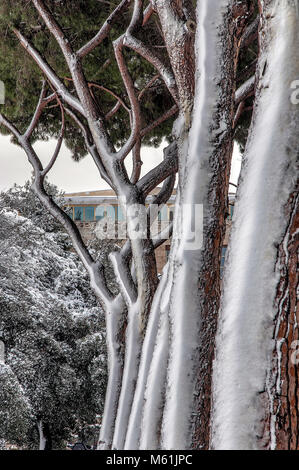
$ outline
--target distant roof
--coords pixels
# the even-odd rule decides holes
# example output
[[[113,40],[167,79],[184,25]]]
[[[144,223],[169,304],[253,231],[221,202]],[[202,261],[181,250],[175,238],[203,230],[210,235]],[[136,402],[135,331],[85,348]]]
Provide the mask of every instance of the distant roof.
[[[106,189],[104,190],[97,190],[78,192],[67,193],[66,192],[65,197],[86,197],[84,196],[90,197],[94,196],[105,197],[116,197],[116,196],[115,192],[111,189]],[[154,195],[158,193],[161,189],[161,187],[157,187],[148,194],[153,195]],[[173,194],[175,195],[176,193],[176,189],[174,189]]]
[[[83,205],[114,204],[118,204],[118,200],[116,195],[114,191],[110,189],[100,190],[79,192],[69,193],[65,194],[64,198],[67,204],[76,205]],[[161,189],[161,187],[157,187],[152,191],[150,192],[147,198],[147,202],[149,202],[155,194],[156,195]],[[168,202],[170,203],[174,203],[176,194],[176,190],[175,188],[171,197]],[[232,202],[235,200],[235,193],[229,193],[229,201]]]

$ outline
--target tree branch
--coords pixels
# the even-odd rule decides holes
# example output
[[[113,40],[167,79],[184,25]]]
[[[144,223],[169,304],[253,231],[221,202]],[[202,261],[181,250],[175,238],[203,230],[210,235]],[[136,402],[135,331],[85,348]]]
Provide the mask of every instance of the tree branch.
[[[47,103],[44,99],[46,95],[46,83],[47,82],[43,81],[42,88],[37,106],[36,107],[33,117],[24,135],[25,135],[26,138],[30,138],[34,129],[36,126],[42,113],[44,108],[47,104]]]
[[[158,74],[156,74],[145,86],[140,92],[138,96],[138,100],[140,101],[145,93],[153,84],[156,81],[160,78],[160,75]]]
[[[171,238],[173,231],[173,222],[171,222],[171,223],[155,236],[152,239],[155,250],[156,249],[162,245],[170,238]]]
[[[141,156],[141,140],[139,137],[132,151],[133,168],[130,180],[132,184],[136,184],[140,177],[142,163]]]
[[[100,156],[95,145],[91,134],[88,128],[78,117],[73,111],[68,108],[65,108],[65,112],[73,119],[80,129],[84,138],[86,147],[88,151],[92,157],[99,171],[102,178],[108,183],[111,188],[114,188],[112,183],[105,169]]]
[[[114,252],[110,253],[109,257],[112,263],[117,281],[121,292],[126,304],[128,308],[134,304],[137,300],[138,295],[136,287],[131,274],[129,262],[130,258],[124,256],[125,251],[123,252]]]
[[[247,27],[242,36],[240,40],[240,49],[248,47],[253,41],[257,39],[258,35],[258,30],[260,19],[259,14],[256,19]]]
[[[235,129],[241,116],[243,113],[245,106],[245,102],[243,101],[241,101],[238,106],[237,110],[234,117],[233,124],[233,129]]]
[[[56,146],[54,153],[49,163],[45,169],[41,173],[43,177],[47,175],[48,173],[52,168],[56,161],[60,151],[63,140],[65,129],[65,116],[64,109],[58,95],[56,96],[61,112],[61,118],[62,120],[60,133]]]
[[[150,63],[154,66],[159,73],[165,84],[170,93],[177,104],[179,103],[178,94],[177,88],[174,76],[172,70],[158,58],[153,51],[148,48],[143,42],[137,39],[130,34],[126,34],[123,39],[123,45],[130,48],[140,55]]]
[[[123,99],[112,90],[107,87],[91,81],[87,81],[89,88],[93,88],[94,87],[101,90],[106,92],[115,98],[124,109],[125,109],[129,114],[130,110],[125,103]],[[68,77],[64,77],[64,79],[69,81],[73,81],[73,79]]]
[[[115,149],[110,139],[104,124],[103,119],[96,103],[91,94],[82,69],[82,64],[80,59],[72,49],[70,43],[50,11],[42,0],[32,0],[36,9],[44,21],[49,30],[56,40],[64,56],[72,76],[73,82],[80,101],[85,111],[84,115],[87,119],[97,147],[99,152],[105,159],[108,164],[115,154]]]
[[[43,167],[40,160],[29,141],[25,136],[20,134],[16,127],[6,118],[0,113],[0,124],[4,125],[14,136],[22,147],[26,154],[29,162],[32,166],[34,171],[34,181],[32,187],[41,202],[49,212],[65,229],[69,235],[76,250],[82,262],[90,276],[92,286],[101,301],[105,306],[113,300],[113,296],[107,286],[100,265],[94,261],[83,241],[80,233],[76,225],[68,216],[54,201],[44,188],[44,182]]]
[[[143,137],[161,124],[171,117],[177,113],[179,109],[177,105],[176,104],[173,106],[167,111],[165,113],[152,123],[147,126],[141,130],[140,134],[142,138]]]
[[[61,98],[65,102],[70,106],[80,113],[81,115],[85,116],[85,113],[81,104],[76,97],[73,96],[67,89],[51,67],[47,63],[46,61],[39,53],[20,32],[14,28],[13,30],[15,34],[24,48],[30,55],[55,89],[57,93]]]
[[[110,32],[113,25],[122,13],[130,4],[130,0],[122,0],[116,9],[112,12],[99,31],[91,40],[79,49],[77,53],[78,57],[82,58],[93,50],[107,37]]]
[[[246,99],[254,94],[255,84],[256,79],[254,75],[251,77],[236,90],[235,95],[235,104],[237,105],[242,101]]]
[[[170,176],[175,174],[178,170],[178,159],[177,150],[176,146],[172,146],[174,147],[169,148],[163,161],[153,169],[140,179],[136,185],[139,190],[146,196],[156,187],[163,181]]]

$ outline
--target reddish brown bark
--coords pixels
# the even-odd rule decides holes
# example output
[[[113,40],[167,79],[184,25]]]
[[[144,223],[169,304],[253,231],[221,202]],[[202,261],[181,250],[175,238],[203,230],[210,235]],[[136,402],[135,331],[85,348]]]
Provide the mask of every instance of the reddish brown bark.
[[[297,290],[298,286],[298,260],[299,238],[298,229],[299,223],[298,200],[298,192],[294,192],[290,197],[286,209],[286,218],[288,222],[284,238],[278,248],[277,269],[279,276],[279,280],[275,302],[276,315],[274,329],[275,346],[273,351],[272,366],[268,379],[271,384],[266,394],[264,401],[266,413],[264,426],[263,447],[267,449],[272,448],[279,450],[299,450],[299,387],[299,331],[298,327],[299,319]],[[272,435],[271,432],[271,421],[272,423]]]

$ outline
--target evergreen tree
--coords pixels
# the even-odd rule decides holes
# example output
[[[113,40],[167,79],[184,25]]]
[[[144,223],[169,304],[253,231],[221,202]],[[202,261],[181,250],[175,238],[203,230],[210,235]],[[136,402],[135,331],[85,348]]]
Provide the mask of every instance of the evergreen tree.
[[[106,377],[105,340],[102,312],[90,290],[88,278],[75,254],[70,249],[66,234],[60,231],[52,218],[39,211],[39,203],[27,186],[17,187],[1,195],[0,204],[1,225],[0,229],[1,247],[0,274],[1,280],[0,315],[0,337],[5,345],[5,365],[0,365],[1,390],[0,409],[0,437],[19,446],[36,448],[39,436],[42,448],[63,448],[73,435],[84,433],[84,429],[96,424],[102,412]],[[53,197],[60,198],[54,188],[50,187]]]

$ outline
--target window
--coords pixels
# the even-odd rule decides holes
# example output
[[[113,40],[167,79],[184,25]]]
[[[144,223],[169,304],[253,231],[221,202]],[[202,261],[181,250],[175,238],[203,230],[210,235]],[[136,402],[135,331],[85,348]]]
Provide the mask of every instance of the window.
[[[165,247],[166,261],[168,261],[170,252],[170,245],[166,245]]]
[[[74,210],[74,220],[77,221],[83,221],[83,207],[75,207]]]
[[[226,254],[227,246],[223,246],[222,248],[221,257],[220,272],[220,276],[222,280],[224,267],[225,262],[225,258]]]
[[[230,220],[232,220],[234,211],[234,204],[230,204],[229,207],[229,216]]]
[[[168,213],[167,215],[167,207],[165,204],[158,213],[158,220],[159,222],[163,221],[167,221],[168,220],[167,217]]]
[[[91,221],[95,220],[94,219],[94,207],[85,207],[85,220],[86,222]]]

